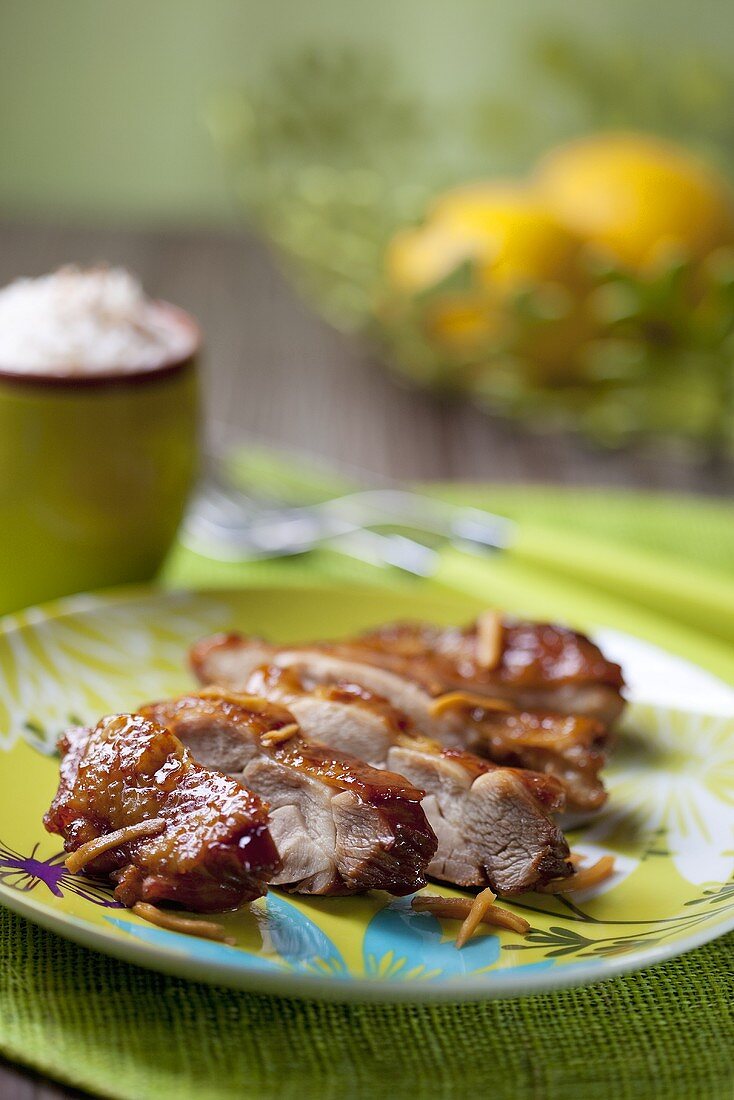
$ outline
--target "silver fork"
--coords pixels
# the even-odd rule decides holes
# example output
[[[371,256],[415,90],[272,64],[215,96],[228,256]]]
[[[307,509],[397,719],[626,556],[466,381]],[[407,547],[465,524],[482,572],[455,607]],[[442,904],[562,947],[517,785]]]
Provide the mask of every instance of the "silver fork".
[[[203,555],[226,561],[248,560],[301,554],[323,545],[372,564],[395,567],[418,576],[431,576],[439,566],[438,552],[418,538],[379,529],[387,526],[398,526],[425,537],[451,542],[476,552],[505,548],[510,540],[514,523],[485,511],[444,504],[401,487],[358,490],[314,504],[294,507],[271,495],[264,498],[235,484],[226,472],[221,458],[211,457],[209,472],[200,484],[184,521],[183,540],[190,548]]]
[[[202,483],[187,516],[183,537],[190,547],[207,556],[233,561],[304,553],[324,544],[361,560],[424,577],[436,575],[444,562],[433,547],[449,545],[483,556],[494,550],[507,550],[514,561],[588,589],[617,598],[622,587],[629,602],[715,636],[730,646],[734,633],[734,598],[728,576],[695,570],[672,554],[650,552],[590,533],[522,520],[522,525],[482,509],[452,505],[387,481],[380,487],[329,494],[328,485],[335,477],[332,469],[312,504],[294,506],[290,502],[306,482],[311,486],[320,463],[307,454],[292,453],[294,468],[311,467],[305,478],[266,475],[267,496],[258,473],[245,489],[227,475],[224,457],[213,457],[210,474]],[[345,471],[355,484],[380,480],[361,471]],[[395,533],[396,526],[409,534]]]

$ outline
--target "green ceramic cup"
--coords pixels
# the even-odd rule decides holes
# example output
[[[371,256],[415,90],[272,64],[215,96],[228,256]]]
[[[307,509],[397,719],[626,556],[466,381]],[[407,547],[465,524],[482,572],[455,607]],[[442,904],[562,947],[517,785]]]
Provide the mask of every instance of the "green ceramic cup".
[[[118,584],[150,580],[159,568],[175,536],[197,469],[197,362],[201,335],[191,316],[162,302],[174,322],[190,330],[190,354],[151,370],[79,377],[0,372],[0,614],[64,595]]]

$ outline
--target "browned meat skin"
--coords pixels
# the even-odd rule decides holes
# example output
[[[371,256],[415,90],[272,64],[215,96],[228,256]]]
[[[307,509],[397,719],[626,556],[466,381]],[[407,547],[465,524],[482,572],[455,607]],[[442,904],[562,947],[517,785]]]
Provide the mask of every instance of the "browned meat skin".
[[[561,784],[545,775],[498,766],[460,749],[446,748],[420,734],[407,716],[378,694],[357,683],[339,678],[338,663],[320,654],[295,656],[292,664],[263,666],[253,671],[245,688],[289,706],[307,736],[320,738],[333,748],[351,751],[377,765],[398,771],[427,792],[422,805],[438,839],[438,849],[428,868],[429,875],[464,887],[490,884],[496,892],[506,895],[524,892],[553,879],[571,874],[568,845],[549,813],[561,809],[565,801]]]
[[[477,629],[475,623],[463,628],[439,627],[423,623],[394,623],[366,632],[355,639],[355,644],[398,658],[407,658],[419,668],[425,668],[427,678],[433,665],[441,685],[453,682],[456,686],[508,684],[517,687],[535,688],[564,683],[605,683],[619,690],[623,685],[621,667],[606,659],[596,645],[585,636],[560,625],[503,619],[501,659],[496,668],[483,668],[477,657]]]
[[[599,774],[607,761],[608,735],[601,724],[590,719],[559,715],[541,711],[495,712],[469,708],[470,721],[464,722],[462,743],[470,750],[507,766],[526,768],[551,776],[560,782],[566,792],[568,805],[575,810],[594,811],[603,805],[608,797]]]
[[[378,628],[355,638],[318,647],[352,660],[363,660],[412,679],[434,696],[456,688],[508,700],[523,709],[540,709],[587,716],[611,725],[620,714],[624,704],[621,692],[623,681],[620,667],[606,659],[596,645],[583,635],[553,624],[506,621],[502,625],[502,645],[501,658],[496,668],[485,668],[479,660],[476,623],[464,628],[440,627],[419,623],[397,623]]]
[[[435,695],[408,675],[385,667],[386,661],[373,659],[373,650],[344,645],[279,648],[258,640],[230,634],[202,640],[193,647],[190,659],[196,675],[205,683],[220,683],[242,689],[256,666],[268,661],[287,665],[306,658],[330,662],[335,676],[385,697],[398,711],[408,715],[420,732],[442,742],[446,747],[469,750],[506,766],[525,768],[552,776],[564,785],[569,810],[588,812],[598,809],[607,798],[599,773],[606,762],[605,749],[609,736],[604,726],[595,719],[540,710],[516,709],[497,711],[459,704],[437,716],[432,711]]]
[[[548,772],[564,783],[574,809],[597,810],[607,799],[599,774],[606,761],[607,728],[617,719],[624,705],[620,692],[624,682],[620,667],[605,659],[600,650],[585,636],[557,625],[503,620],[502,657],[496,669],[485,669],[477,659],[477,624],[462,629],[437,627],[426,624],[398,623],[379,628],[346,643],[337,643],[329,649],[352,660],[363,660],[416,681],[433,697],[455,689],[514,702],[519,712],[512,714],[468,708],[471,724],[467,731],[466,747],[503,764]]]
[[[393,743],[406,747],[418,746],[424,751],[455,761],[475,777],[496,769],[499,765],[470,751],[454,747],[449,748],[420,734],[408,716],[390,703],[387,699],[355,682],[336,678],[332,681],[317,681],[303,665],[287,665],[265,664],[254,670],[245,689],[268,698],[277,698],[291,706],[294,698],[306,695],[343,705],[359,706],[379,718],[391,735]],[[552,777],[516,768],[517,776],[550,812],[562,809],[565,802],[563,785]]]
[[[271,829],[284,864],[272,883],[306,893],[347,894],[374,888],[397,894],[408,894],[424,885],[426,868],[434,854],[438,843],[420,805],[423,793],[399,775],[375,769],[360,760],[309,741],[292,731],[295,719],[287,709],[256,697],[216,689],[141,708],[176,732],[197,758],[235,774],[241,774],[248,785],[268,799],[271,805]],[[287,732],[284,741],[276,739],[279,729]]]
[[[175,735],[150,719],[132,713],[104,718],[94,729],[71,729],[58,743],[63,755],[59,788],[44,821],[47,830],[62,836],[70,853],[95,838],[155,817],[167,823],[161,835],[129,841],[93,859],[85,869],[89,874],[108,875],[116,882],[115,897],[128,907],[137,902],[174,901],[192,910],[212,912],[235,908],[262,895],[280,860],[269,833],[267,805],[235,780],[198,765]]]

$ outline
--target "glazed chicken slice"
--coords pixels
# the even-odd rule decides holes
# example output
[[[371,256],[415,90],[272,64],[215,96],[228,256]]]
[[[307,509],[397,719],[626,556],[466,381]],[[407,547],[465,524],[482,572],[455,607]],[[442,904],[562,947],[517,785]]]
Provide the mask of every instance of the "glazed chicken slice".
[[[236,908],[262,895],[280,860],[268,828],[267,805],[235,780],[197,764],[175,735],[151,719],[135,714],[122,714],[105,718],[93,729],[73,728],[59,742],[62,758],[59,789],[43,821],[48,831],[63,836],[66,852],[82,854],[86,845],[93,856],[83,867],[86,873],[108,876],[117,884],[113,895],[130,908],[137,902],[175,902],[191,910],[213,912]]]
[[[330,671],[327,658],[317,655],[284,667],[276,664],[264,665],[252,672],[245,689],[287,706],[298,721],[304,735],[398,773],[427,792],[421,804],[438,839],[438,849],[428,868],[429,876],[464,887],[490,885],[494,892],[505,896],[520,893],[571,873],[568,845],[550,813],[563,807],[562,786],[550,777],[494,765],[469,753],[448,749],[418,734],[412,722],[384,698],[352,682],[338,679]]]
[[[350,640],[320,647],[351,660],[363,660],[413,680],[433,696],[460,690],[508,701],[520,710],[540,710],[590,718],[611,727],[625,706],[621,693],[624,683],[620,666],[607,660],[597,646],[584,635],[554,624],[513,620],[489,610],[466,628],[440,627],[423,623],[397,623],[379,627]]]
[[[560,781],[565,789],[568,810],[587,812],[597,810],[607,798],[599,773],[605,761],[604,747],[607,736],[603,726],[593,719],[568,715],[520,710],[503,700],[495,701],[459,691],[433,695],[423,683],[363,659],[347,659],[338,647],[309,646],[280,649],[259,640],[232,634],[203,639],[191,649],[191,662],[195,673],[202,683],[216,683],[242,690],[252,672],[261,664],[271,662],[285,667],[305,660],[318,663],[333,679],[356,684],[380,696],[408,716],[419,732],[449,748],[468,750],[505,766],[523,768],[547,774]]]
[[[306,894],[349,894],[374,888],[400,895],[411,893],[426,884],[426,869],[436,851],[437,841],[421,807],[422,792],[401,776],[379,770],[342,753],[303,739],[293,713],[264,699],[214,688],[141,708],[142,713],[171,729],[201,762],[236,777],[270,804],[270,830],[283,864],[270,883]]]

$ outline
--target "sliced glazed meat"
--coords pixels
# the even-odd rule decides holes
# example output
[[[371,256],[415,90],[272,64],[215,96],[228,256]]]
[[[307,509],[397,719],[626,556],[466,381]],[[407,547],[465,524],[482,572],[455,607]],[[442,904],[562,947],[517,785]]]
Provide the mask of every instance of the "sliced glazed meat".
[[[138,902],[174,901],[194,911],[220,911],[237,907],[262,895],[280,860],[268,829],[267,806],[237,781],[197,764],[175,735],[150,719],[131,713],[104,718],[94,729],[76,728],[68,731],[59,743],[62,755],[60,785],[44,821],[47,830],[63,837],[66,851],[73,852],[118,830],[140,832],[149,823],[160,823],[156,835],[141,835],[121,842],[87,862],[85,872],[109,876],[116,882],[115,897],[128,907]]]
[[[286,666],[271,664],[253,670],[246,689],[288,706],[307,737],[316,737],[331,746],[397,772],[427,792],[422,805],[438,839],[438,849],[427,870],[430,876],[462,886],[491,886],[496,893],[510,896],[571,873],[568,845],[550,813],[561,808],[564,800],[561,785],[546,776],[493,765],[469,753],[448,749],[418,734],[408,717],[380,696],[352,682],[338,679],[330,672],[328,659],[316,654]]]
[[[434,697],[423,684],[364,659],[348,659],[335,651],[311,647],[279,649],[261,641],[232,634],[205,639],[193,647],[191,660],[195,673],[203,683],[217,683],[241,689],[255,668],[266,660],[284,667],[308,660],[311,668],[320,668],[322,676],[359,685],[386,700],[405,714],[421,733],[451,748],[467,749],[503,765],[539,771],[558,779],[564,786],[569,810],[591,811],[602,805],[607,797],[599,774],[605,762],[604,746],[607,736],[603,726],[591,718],[520,710],[501,700],[498,710],[488,697],[486,703],[459,691]]]
[[[603,727],[592,719],[539,711],[496,711],[458,701],[454,713],[444,712],[447,722],[444,740],[451,741],[451,728],[461,728],[460,744],[470,750],[506,766],[526,768],[552,776],[561,783],[566,793],[568,808],[579,811],[595,811],[605,804],[607,796],[600,774],[606,762],[608,738]]]
[[[214,688],[142,708],[142,712],[171,729],[201,762],[238,777],[270,804],[270,829],[283,865],[270,882],[306,894],[349,894],[377,887],[398,895],[410,893],[426,883],[426,869],[436,851],[437,840],[420,805],[423,794],[401,776],[373,768],[359,760],[303,739],[293,713],[261,698]]]
[[[465,628],[440,627],[422,623],[395,623],[378,628],[349,640],[328,645],[329,650],[351,660],[363,660],[397,673],[422,685],[433,697],[452,690],[463,690],[507,700],[522,709],[536,709],[590,717],[611,726],[625,705],[621,693],[624,683],[620,667],[606,659],[597,646],[586,636],[555,624],[510,620],[489,612]]]

